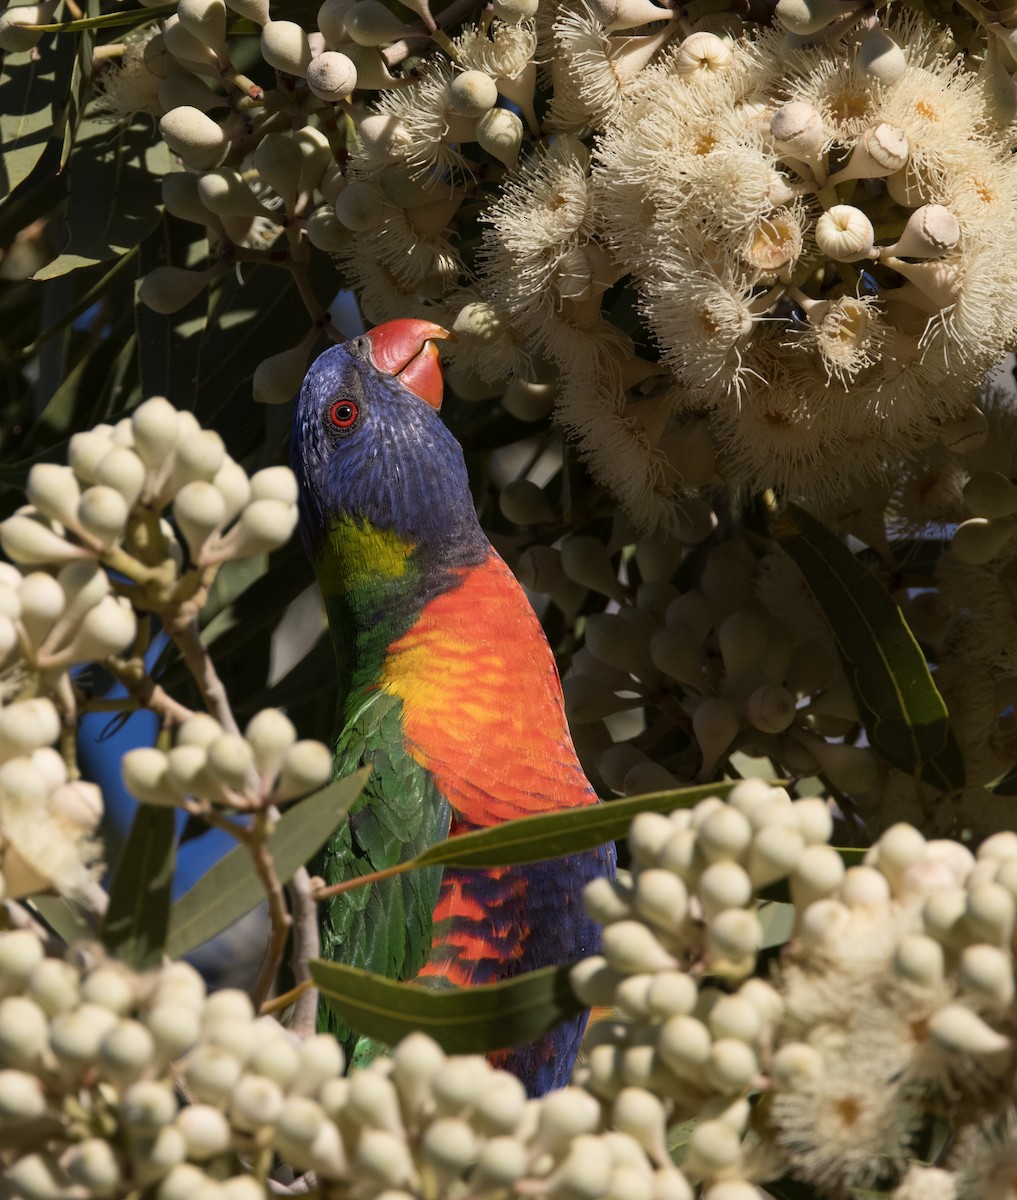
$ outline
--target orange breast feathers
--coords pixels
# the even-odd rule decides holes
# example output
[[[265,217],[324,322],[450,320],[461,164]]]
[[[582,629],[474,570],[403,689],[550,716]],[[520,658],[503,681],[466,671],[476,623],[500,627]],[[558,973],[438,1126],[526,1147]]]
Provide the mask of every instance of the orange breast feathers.
[[[526,597],[506,564],[493,552],[482,565],[461,571],[461,583],[427,603],[413,627],[389,646],[381,675],[381,686],[403,700],[404,731],[410,754],[432,774],[451,805],[459,826],[485,826],[533,813],[596,803],[596,798],[579,764],[568,728],[557,668],[542,629]]]

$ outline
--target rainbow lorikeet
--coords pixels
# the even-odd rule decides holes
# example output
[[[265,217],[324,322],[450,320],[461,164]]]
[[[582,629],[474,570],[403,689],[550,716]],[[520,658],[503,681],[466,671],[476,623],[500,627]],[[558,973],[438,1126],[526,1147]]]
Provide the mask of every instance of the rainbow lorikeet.
[[[339,736],[334,758],[337,777],[371,762],[374,772],[349,821],[331,837],[320,870],[329,885],[393,865],[441,839],[516,817],[596,803],[568,733],[556,664],[524,592],[481,529],[472,500],[462,450],[439,416],[443,383],[435,340],[449,336],[443,328],[420,320],[396,320],[328,350],[313,363],[303,383],[294,420],[292,462],[300,483],[301,531],[323,593],[339,671]],[[417,978],[434,986],[490,983],[541,966],[568,962],[597,950],[598,931],[584,912],[580,895],[587,880],[614,870],[614,847],[526,866],[494,869],[428,869],[404,874],[327,900],[322,923],[322,955],[394,978]],[[563,1084],[571,1071],[585,1020],[577,1017],[536,1042],[491,1056],[498,1065],[516,1072],[534,1095]],[[380,1048],[334,1024],[356,1063],[368,1061]]]

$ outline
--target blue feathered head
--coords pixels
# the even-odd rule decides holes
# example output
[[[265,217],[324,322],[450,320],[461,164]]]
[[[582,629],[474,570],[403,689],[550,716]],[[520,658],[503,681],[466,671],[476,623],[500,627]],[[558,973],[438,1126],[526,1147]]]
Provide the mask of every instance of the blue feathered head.
[[[432,323],[409,319],[389,322],[325,351],[313,363],[304,379],[294,418],[290,461],[300,483],[300,530],[309,554],[314,558],[329,522],[345,514],[422,546],[454,546],[458,539],[473,542],[479,529],[461,448],[438,414],[444,388],[436,340],[448,337],[447,331]]]

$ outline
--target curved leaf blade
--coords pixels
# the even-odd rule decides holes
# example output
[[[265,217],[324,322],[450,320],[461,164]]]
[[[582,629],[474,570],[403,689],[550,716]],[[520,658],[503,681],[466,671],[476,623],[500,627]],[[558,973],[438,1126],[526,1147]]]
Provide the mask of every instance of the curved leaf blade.
[[[255,872],[247,850],[239,845],[226,855],[172,906],[165,952],[176,959],[208,941],[258,905],[265,897],[264,889]],[[268,842],[277,873],[284,883],[319,850],[359,795],[369,774],[368,767],[333,783],[287,810],[280,819]]]
[[[632,818],[642,811],[666,813],[681,807],[689,807],[710,796],[725,797],[738,781],[730,781],[642,795],[571,810],[546,813],[508,821],[494,827],[462,834],[430,847],[414,858],[407,866],[485,867],[521,865],[584,851],[625,836]]]
[[[169,922],[171,886],[175,861],[175,814],[172,809],[140,804],[137,810],[126,842],[115,869],[109,895],[109,905],[101,926],[101,937],[105,947],[118,958],[136,970],[144,970],[158,965],[162,958]]]
[[[411,982],[398,982],[342,964],[311,960],[310,972],[324,999],[347,1025],[358,1033],[392,1045],[408,1033],[422,1030],[437,1041],[447,1053],[481,1053],[520,1044],[543,1035],[562,1021],[585,1010],[569,988],[567,967],[548,967],[492,985],[436,990]]]
[[[781,516],[775,533],[778,543],[800,569],[806,583],[827,619],[872,748],[892,765],[945,789],[963,787],[965,766],[950,724],[946,705],[936,687],[925,658],[901,612],[875,576],[857,560],[849,548],[806,511],[792,503]]]

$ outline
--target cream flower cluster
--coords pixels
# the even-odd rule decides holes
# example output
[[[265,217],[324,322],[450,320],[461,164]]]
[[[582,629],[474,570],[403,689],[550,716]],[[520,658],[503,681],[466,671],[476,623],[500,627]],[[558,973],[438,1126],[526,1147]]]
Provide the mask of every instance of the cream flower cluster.
[[[97,785],[69,777],[67,767],[54,745],[61,733],[61,722],[55,705],[45,696],[17,701],[0,707],[0,898],[14,899],[40,892],[55,891],[72,896],[90,881],[100,849],[93,836],[102,813],[102,797]]]
[[[615,1006],[615,1018],[595,1025],[587,1035],[587,1059],[575,1079],[607,1101],[626,1087],[646,1087],[665,1100],[672,1125],[696,1117],[682,1170],[693,1179],[765,1182],[789,1170],[823,1195],[840,1196],[846,1188],[898,1182],[930,1115],[946,1116],[968,1132],[948,1161],[948,1197],[1003,1197],[992,1185],[1001,1164],[1015,1152],[1012,1087],[1017,1026],[1013,953],[1017,888],[1017,835],[1002,833],[983,843],[976,856],[955,841],[928,841],[910,825],[888,829],[859,865],[849,867],[826,842],[832,826],[828,805],[819,799],[791,800],[783,790],[748,781],[737,785],[724,803],[714,797],[667,817],[643,813],[629,831],[632,875],[588,885],[584,898],[588,911],[605,924],[603,954],[573,967],[573,986],[586,1002]],[[768,981],[753,975],[768,908],[757,896],[781,880],[789,891],[791,936]]]
[[[113,426],[103,424],[71,436],[67,465],[37,464],[30,470],[26,490],[30,504],[0,524],[0,544],[11,559],[21,566],[101,563],[126,575],[137,586],[129,590],[133,602],[141,608],[167,610],[191,598],[224,561],[267,553],[283,544],[293,532],[297,518],[295,477],[287,467],[265,468],[251,477],[228,454],[218,433],[202,429],[191,413],[177,410],[165,399],[155,396]],[[103,589],[108,586],[101,572],[64,571],[63,587],[79,588],[67,611],[86,606],[94,591],[98,597],[90,619],[96,627],[126,628],[126,617]]]
[[[287,717],[277,709],[263,709],[250,720],[242,736],[226,732],[215,718],[201,712],[186,719],[176,731],[175,745],[167,752],[151,746],[129,750],[122,759],[122,772],[127,789],[142,802],[155,805],[179,805],[196,798],[241,811],[256,810],[296,799],[323,785],[331,775],[332,757],[326,745],[313,740],[297,740],[296,730]]]
[[[269,1194],[268,1174],[274,1155],[295,1172],[311,1171],[334,1195],[408,1200],[481,1194],[499,1200],[522,1194],[605,1197],[692,1200],[692,1187],[666,1156],[663,1106],[652,1096],[631,1088],[620,1095],[607,1122],[599,1102],[579,1088],[566,1088],[540,1101],[528,1101],[521,1082],[478,1057],[448,1058],[425,1034],[413,1034],[395,1047],[392,1056],[343,1078],[343,1053],[330,1034],[301,1040],[268,1017],[256,1018],[247,994],[228,989],[208,996],[197,972],[180,962],[141,977],[86,950],[85,960],[48,958],[33,933],[0,933],[0,1111],[5,1133],[1,1154],[8,1186],[30,1200],[80,1200],[148,1188],[158,1200],[185,1200],[196,1193],[221,1200],[249,1200]]]
[[[886,469],[887,454],[912,455],[970,403],[983,373],[1000,357],[1014,333],[1017,172],[1011,158],[1011,132],[994,124],[984,81],[943,55],[934,29],[911,21],[788,54],[776,35],[732,39],[697,32],[640,74],[614,110],[597,149],[594,176],[615,255],[634,270],[649,327],[686,392],[683,407],[708,410],[729,461],[725,472],[757,486],[773,485],[823,497]]]

